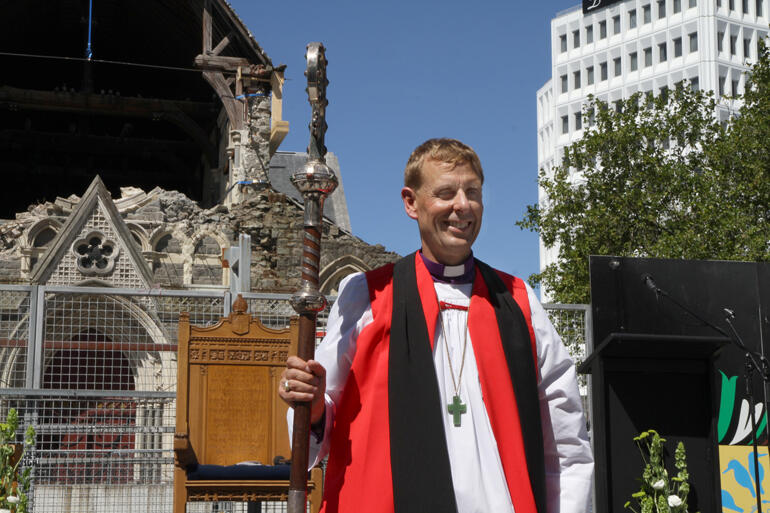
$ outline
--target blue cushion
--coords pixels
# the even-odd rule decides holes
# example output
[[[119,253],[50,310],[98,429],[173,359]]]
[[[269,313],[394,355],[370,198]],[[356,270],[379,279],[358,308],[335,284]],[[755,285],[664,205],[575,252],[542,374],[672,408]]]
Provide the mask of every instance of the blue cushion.
[[[290,465],[232,465],[228,466],[214,465],[204,465],[202,464],[189,467],[187,474],[188,479],[193,480],[289,480],[290,474]]]

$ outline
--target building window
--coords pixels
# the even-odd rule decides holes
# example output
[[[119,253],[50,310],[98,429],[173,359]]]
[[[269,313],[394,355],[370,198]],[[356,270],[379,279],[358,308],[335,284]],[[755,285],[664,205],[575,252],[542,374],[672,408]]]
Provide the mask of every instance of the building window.
[[[725,89],[726,77],[724,76],[720,76],[719,79],[719,95],[724,97],[725,93]]]
[[[716,5],[717,3],[717,8],[721,8],[722,3],[721,0],[717,0]]]
[[[588,113],[588,120],[589,126],[593,126],[595,122],[595,110],[592,108],[591,108]]]
[[[665,18],[666,14],[666,9],[665,0],[658,0],[657,4],[658,6],[658,18],[660,19]]]
[[[586,27],[586,44],[589,44],[593,42],[593,27],[594,26],[590,25]]]
[[[744,52],[744,58],[746,59],[750,59],[751,57],[751,53],[750,46],[751,40],[749,39],[745,39],[743,40]]]
[[[648,3],[648,5],[643,6],[642,11],[643,9],[643,23],[646,24],[651,22],[651,7]]]
[[[567,38],[566,34],[562,34],[561,36],[560,34],[560,51],[563,53],[567,51]]]
[[[736,8],[735,7],[734,0],[729,0],[728,4],[729,6],[729,10],[732,11]]]
[[[733,79],[731,82],[731,89],[733,97],[738,95],[738,84],[739,84],[738,80]]]
[[[694,52],[698,51],[698,41],[697,32],[696,32],[689,34],[689,50],[690,52]]]
[[[600,39],[603,39],[607,37],[607,28],[606,21],[600,21],[599,25]]]
[[[575,130],[579,130],[582,129],[582,114],[581,112],[577,112],[574,114]]]
[[[637,14],[635,9],[633,9],[628,12],[629,18],[629,28],[631,29],[636,28],[637,24]]]
[[[562,116],[561,121],[562,119],[562,134],[567,134],[569,131],[569,123],[568,116],[564,115],[566,116]]]
[[[673,0],[673,13],[677,13],[681,12],[681,0]]]
[[[561,79],[561,93],[565,93],[568,92],[568,78],[566,74],[560,77]]]
[[[614,107],[616,112],[618,113],[622,113],[622,101],[620,100],[616,100],[618,101],[613,102]]]
[[[618,16],[613,16],[613,34],[619,34],[621,30],[621,22],[619,14]]]
[[[608,66],[606,61],[600,64],[600,80],[603,81],[607,80],[608,76]]]
[[[737,36],[735,35],[731,35],[730,38],[730,51],[731,55],[736,55],[737,51]]]
[[[653,48],[649,47],[644,49],[644,67],[648,67],[652,65],[652,49]]]
[[[723,44],[724,32],[718,32],[717,43],[718,48],[718,52],[722,52],[723,50]]]
[[[665,42],[658,44],[659,52],[659,61],[664,63],[667,59],[667,47]]]
[[[573,73],[573,78],[574,88],[577,89],[581,87],[581,74],[579,70],[574,72]]]
[[[594,68],[593,66],[589,66],[586,70],[587,80],[587,85],[592,85],[594,82]]]
[[[697,0],[689,0],[689,1],[688,5],[690,9],[691,8],[697,7]]]
[[[756,0],[756,16],[758,17],[762,17],[763,15],[763,0]]]
[[[617,76],[621,75],[622,70],[621,65],[621,59],[620,57],[613,59],[614,67],[614,76]]]
[[[690,84],[693,91],[698,91],[699,89],[699,77],[695,76],[690,79]]]
[[[577,49],[580,45],[580,32],[579,30],[575,30],[574,32],[573,30],[573,47]]]
[[[683,38],[679,37],[678,38],[674,38],[673,42],[674,44],[674,57],[680,57],[682,54],[682,39]]]
[[[659,91],[659,93],[661,97],[664,101],[667,100],[668,96],[668,87],[666,86],[662,86]]]
[[[744,14],[748,14],[749,12],[749,1],[747,0],[742,0],[742,9]]]
[[[630,71],[636,71],[638,68],[638,59],[637,52],[633,52],[629,54],[630,60]]]

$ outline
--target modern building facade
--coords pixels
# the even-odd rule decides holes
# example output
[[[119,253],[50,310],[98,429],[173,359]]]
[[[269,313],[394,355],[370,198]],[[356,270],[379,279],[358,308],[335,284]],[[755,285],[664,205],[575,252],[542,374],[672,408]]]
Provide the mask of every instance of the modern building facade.
[[[560,13],[551,21],[552,77],[537,93],[538,168],[548,172],[559,164],[564,148],[582,137],[587,121],[583,119],[582,109],[589,94],[611,104],[636,92],[651,92],[657,95],[686,79],[692,87],[712,90],[719,98],[744,93],[745,72],[758,54],[759,40],[767,38],[770,19],[770,0],[630,0],[620,1],[592,0]],[[544,247],[541,241],[540,270],[557,258],[557,249]],[[729,99],[721,98],[718,115],[725,120],[736,107]],[[545,198],[540,190],[541,205]]]

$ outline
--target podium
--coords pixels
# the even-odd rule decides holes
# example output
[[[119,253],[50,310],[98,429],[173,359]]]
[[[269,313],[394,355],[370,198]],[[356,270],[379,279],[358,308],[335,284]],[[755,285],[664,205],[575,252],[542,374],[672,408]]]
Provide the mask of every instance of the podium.
[[[668,468],[672,469],[675,444],[681,441],[685,444],[692,488],[690,499],[691,511],[717,511],[719,507],[719,473],[716,434],[717,407],[714,403],[714,358],[730,340],[722,337],[613,332],[606,336],[579,368],[579,372],[592,374],[593,441],[595,460],[595,513],[624,512],[624,505],[639,488],[639,482],[644,464],[633,438],[643,431],[654,429],[667,440],[666,447],[672,458],[666,460]]]

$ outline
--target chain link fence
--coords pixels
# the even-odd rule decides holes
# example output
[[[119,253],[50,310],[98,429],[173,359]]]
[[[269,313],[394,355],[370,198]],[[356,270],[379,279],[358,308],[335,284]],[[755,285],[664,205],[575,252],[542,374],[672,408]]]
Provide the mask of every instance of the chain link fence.
[[[32,425],[37,432],[36,445],[28,450],[21,465],[32,467],[31,511],[49,513],[87,512],[92,513],[134,512],[171,513],[173,505],[173,439],[175,420],[177,336],[179,312],[189,312],[192,325],[212,325],[228,314],[233,300],[228,291],[133,290],[92,287],[30,286],[0,285],[0,418],[4,419],[11,407],[20,413],[19,443],[27,426]],[[545,305],[548,312],[577,361],[586,353],[580,352],[590,338],[587,305]],[[251,312],[270,328],[285,328],[294,314],[288,295],[244,293]],[[189,513],[285,511],[285,504],[192,503],[187,506]],[[328,309],[319,315],[318,340],[324,335]]]

